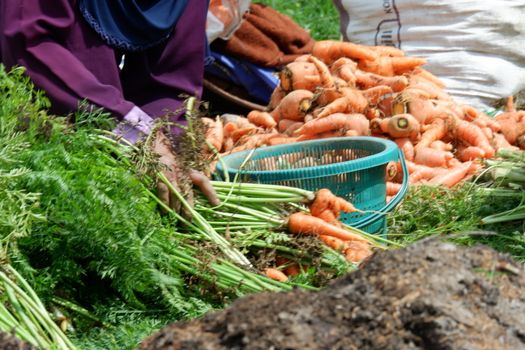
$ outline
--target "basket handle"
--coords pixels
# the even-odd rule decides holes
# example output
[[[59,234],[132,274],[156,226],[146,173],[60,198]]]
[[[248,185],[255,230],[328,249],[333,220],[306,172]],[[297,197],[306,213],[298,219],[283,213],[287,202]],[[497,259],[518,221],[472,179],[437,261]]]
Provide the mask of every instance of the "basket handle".
[[[403,179],[402,186],[399,192],[381,209],[377,212],[351,225],[356,228],[361,228],[370,224],[371,224],[380,219],[396,206],[403,198],[407,191],[409,183],[408,169],[406,164],[404,154],[400,148],[398,152],[403,174]]]

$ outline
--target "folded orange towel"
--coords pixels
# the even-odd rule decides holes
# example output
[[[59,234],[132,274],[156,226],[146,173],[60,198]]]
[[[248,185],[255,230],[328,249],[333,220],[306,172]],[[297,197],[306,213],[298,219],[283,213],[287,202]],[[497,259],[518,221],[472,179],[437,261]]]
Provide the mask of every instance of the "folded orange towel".
[[[300,55],[311,53],[314,41],[306,30],[301,27],[289,17],[279,12],[268,6],[254,3],[250,5],[250,10],[246,15],[241,25],[230,39],[226,41],[218,39],[211,44],[212,50],[228,55],[256,64],[268,67],[272,67],[284,65],[292,61]]]

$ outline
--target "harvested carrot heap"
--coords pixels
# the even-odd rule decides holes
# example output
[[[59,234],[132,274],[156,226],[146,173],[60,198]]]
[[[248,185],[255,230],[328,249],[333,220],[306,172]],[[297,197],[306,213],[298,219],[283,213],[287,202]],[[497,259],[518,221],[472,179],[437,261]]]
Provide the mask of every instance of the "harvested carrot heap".
[[[266,117],[255,119],[254,111],[249,114],[248,124],[239,128],[247,131],[229,138],[225,126],[223,147],[217,148],[223,154],[259,147],[332,137],[357,136],[372,136],[389,138],[396,142],[407,160],[428,168],[410,167],[410,184],[420,184],[453,186],[460,181],[473,175],[477,168],[468,162],[480,163],[484,159],[493,158],[498,150],[525,148],[525,111],[515,111],[512,96],[508,100],[506,112],[493,118],[473,107],[456,102],[445,90],[446,86],[439,78],[423,68],[426,62],[424,58],[406,56],[401,49],[379,46],[368,46],[333,40],[316,41],[311,54],[302,56],[280,70],[280,85],[276,88],[266,112],[256,112]],[[441,180],[448,171],[455,175],[445,181]],[[402,178],[398,177],[391,180],[398,184]],[[268,114],[273,117],[274,122],[269,121]]]

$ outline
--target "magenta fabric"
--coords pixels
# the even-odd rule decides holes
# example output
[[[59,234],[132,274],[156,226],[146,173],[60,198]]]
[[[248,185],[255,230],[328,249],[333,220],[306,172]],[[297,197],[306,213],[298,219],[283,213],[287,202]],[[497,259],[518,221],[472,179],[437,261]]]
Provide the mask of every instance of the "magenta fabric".
[[[24,66],[37,87],[45,90],[52,103],[52,112],[62,114],[76,110],[80,101],[86,99],[91,103],[113,113],[120,120],[136,105],[154,118],[178,111],[184,98],[181,94],[201,97],[204,66],[207,0],[192,0],[184,12],[170,38],[162,44],[141,52],[125,53],[125,65],[121,72],[118,67],[118,58],[124,52],[118,52],[106,45],[84,20],[79,11],[77,1],[73,0],[0,0],[0,58],[7,68],[16,65]],[[175,113],[172,119],[178,120],[181,113]]]

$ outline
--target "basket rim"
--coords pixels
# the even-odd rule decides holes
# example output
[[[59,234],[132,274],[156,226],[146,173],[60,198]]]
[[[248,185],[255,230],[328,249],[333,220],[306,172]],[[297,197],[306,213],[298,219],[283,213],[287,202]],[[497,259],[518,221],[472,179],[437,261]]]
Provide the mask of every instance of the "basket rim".
[[[287,180],[294,180],[321,177],[335,175],[339,174],[343,172],[358,171],[385,164],[398,159],[398,147],[396,143],[390,140],[369,136],[354,136],[350,137],[338,137],[297,142],[293,144],[277,145],[264,147],[253,150],[248,150],[235,153],[223,157],[223,162],[218,162],[216,168],[216,172],[220,175],[227,171],[230,176],[238,173],[243,176],[263,177],[266,176],[276,176],[280,175],[285,176]],[[227,165],[229,160],[242,160],[239,165],[251,155],[251,159],[261,159],[267,154],[282,152],[284,154],[299,151],[306,147],[314,147],[321,144],[334,143],[344,143],[349,141],[372,142],[382,144],[385,148],[377,153],[360,158],[332,164],[289,169],[269,170],[241,170]],[[223,170],[223,164],[227,167]]]

